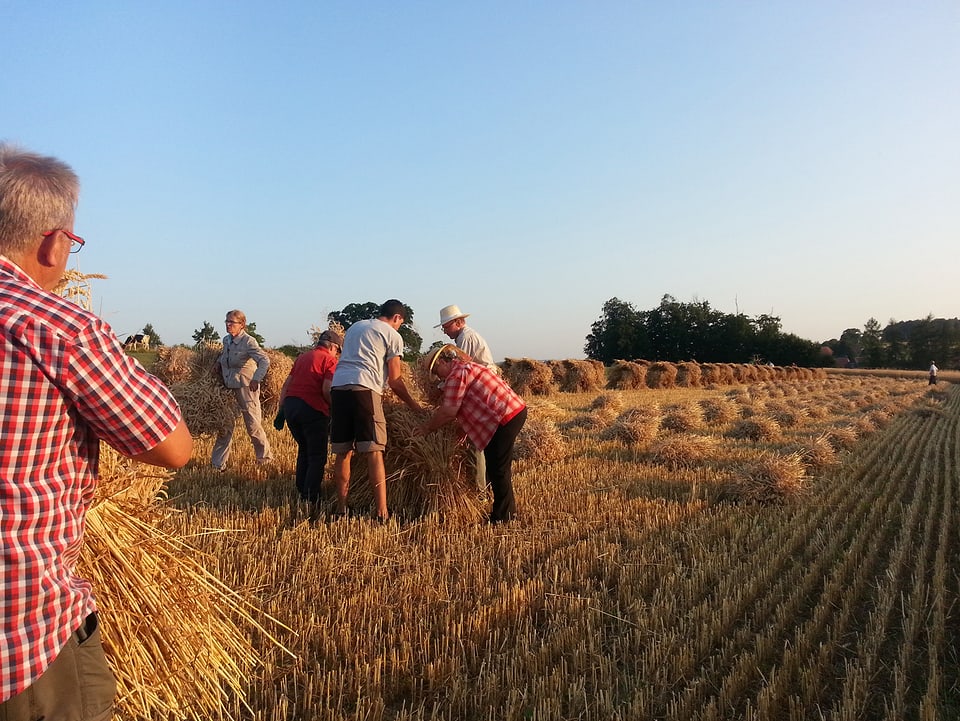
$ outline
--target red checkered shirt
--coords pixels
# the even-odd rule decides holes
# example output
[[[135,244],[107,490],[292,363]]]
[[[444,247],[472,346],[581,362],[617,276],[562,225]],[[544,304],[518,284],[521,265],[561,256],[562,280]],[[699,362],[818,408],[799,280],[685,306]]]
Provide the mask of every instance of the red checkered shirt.
[[[81,548],[85,514],[94,496],[101,439],[128,456],[151,450],[175,429],[181,418],[179,406],[164,385],[123,352],[120,342],[106,323],[72,303],[42,289],[16,265],[0,255],[0,703],[26,688],[40,676],[95,607],[90,583],[72,575]]]
[[[451,362],[452,369],[443,383],[443,405],[457,407],[457,419],[467,435],[478,449],[483,450],[488,444],[499,426],[510,420],[526,407],[524,402],[497,373],[478,363],[455,360]]]

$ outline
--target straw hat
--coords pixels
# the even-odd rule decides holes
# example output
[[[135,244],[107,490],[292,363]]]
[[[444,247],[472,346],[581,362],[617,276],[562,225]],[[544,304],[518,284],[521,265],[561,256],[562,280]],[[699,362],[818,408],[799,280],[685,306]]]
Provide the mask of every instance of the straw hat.
[[[440,310],[440,323],[433,328],[439,328],[451,321],[462,318],[466,318],[470,314],[462,313],[457,305],[449,305]]]
[[[449,350],[454,350],[459,356],[460,354],[458,347],[452,344],[446,344],[430,351],[420,359],[420,364],[422,369],[428,376],[433,370],[433,368],[442,351]]]

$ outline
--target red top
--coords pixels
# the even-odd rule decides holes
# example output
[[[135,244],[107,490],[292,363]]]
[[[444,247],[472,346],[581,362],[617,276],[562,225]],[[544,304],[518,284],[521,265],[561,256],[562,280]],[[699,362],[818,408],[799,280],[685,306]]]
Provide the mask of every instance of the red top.
[[[457,407],[457,418],[467,435],[478,449],[483,450],[490,441],[499,426],[505,424],[525,408],[525,403],[498,374],[483,365],[469,361],[453,360],[451,370],[443,384],[443,405]]]
[[[43,290],[16,265],[0,255],[0,703],[31,685],[45,670],[95,607],[91,585],[72,574],[81,549],[85,515],[94,497],[101,439],[126,455],[136,455],[152,449],[173,432],[181,418],[179,406],[164,385],[123,352],[121,343],[107,324],[93,314],[60,297]]]
[[[325,379],[332,379],[337,363],[337,356],[335,352],[323,347],[319,347],[303,353],[297,357],[290,372],[290,378],[286,392],[286,396],[299,398],[324,415],[330,415],[329,405],[323,396],[321,390]]]

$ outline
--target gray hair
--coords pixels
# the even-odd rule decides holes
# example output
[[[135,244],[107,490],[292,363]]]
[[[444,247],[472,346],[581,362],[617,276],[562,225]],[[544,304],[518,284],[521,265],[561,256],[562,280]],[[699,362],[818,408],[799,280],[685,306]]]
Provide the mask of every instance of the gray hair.
[[[0,253],[20,256],[39,241],[43,233],[51,230],[71,228],[79,195],[79,179],[70,167],[58,159],[24,151],[5,143],[0,143]]]

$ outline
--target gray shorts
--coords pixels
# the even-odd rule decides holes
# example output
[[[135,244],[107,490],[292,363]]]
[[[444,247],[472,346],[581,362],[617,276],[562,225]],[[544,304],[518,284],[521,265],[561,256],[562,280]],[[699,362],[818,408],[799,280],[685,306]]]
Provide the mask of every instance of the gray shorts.
[[[355,386],[334,387],[331,391],[331,449],[334,454],[341,454],[351,451],[364,452],[383,451],[387,443],[386,423],[383,411],[381,395],[369,389]]]

